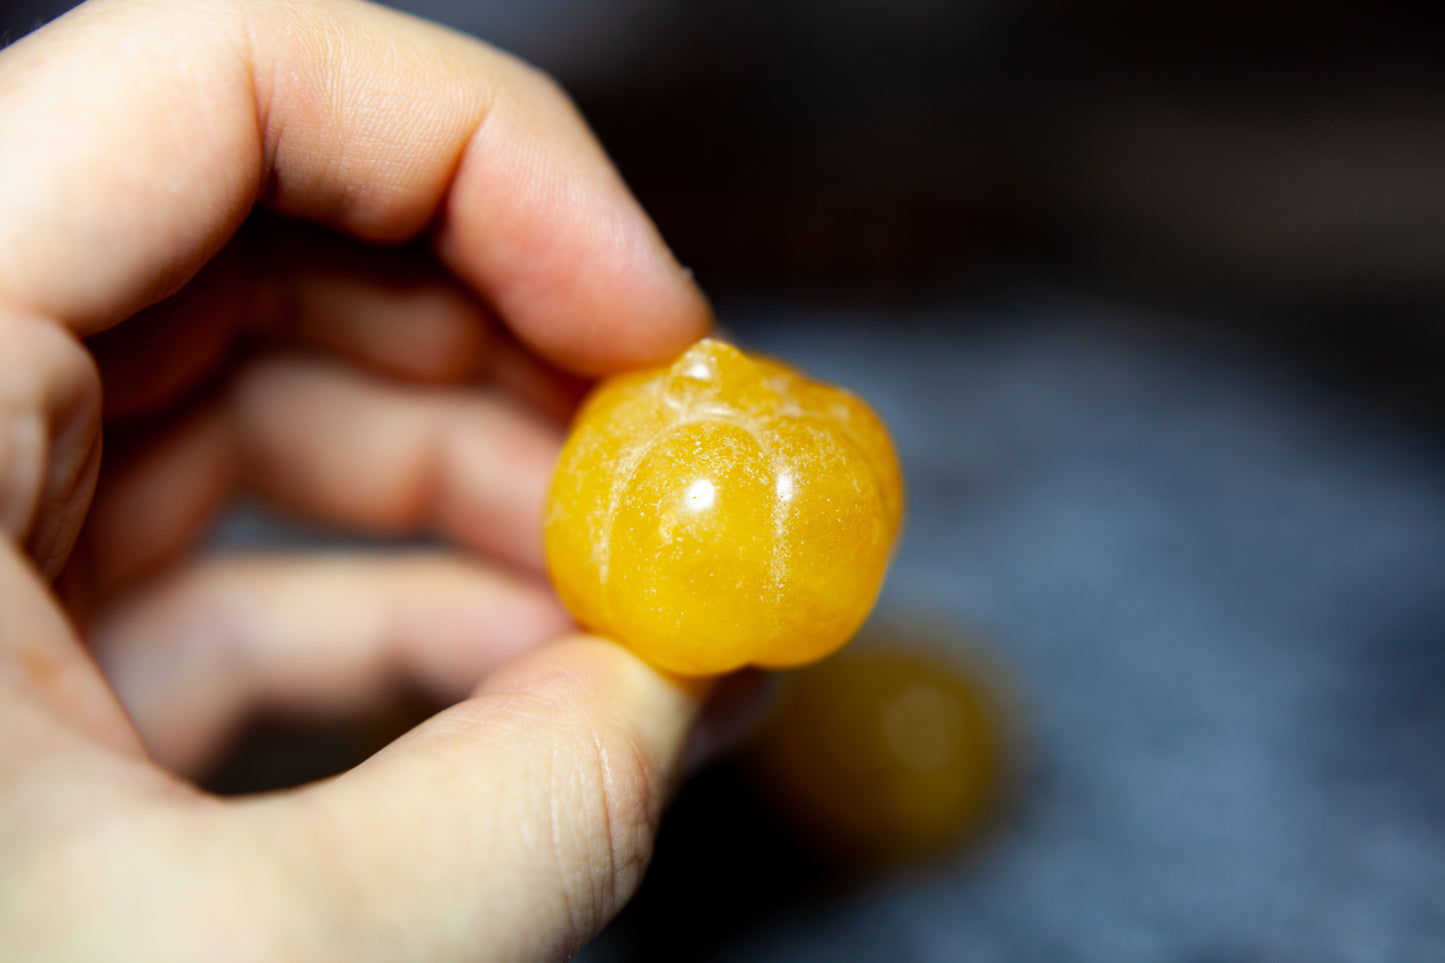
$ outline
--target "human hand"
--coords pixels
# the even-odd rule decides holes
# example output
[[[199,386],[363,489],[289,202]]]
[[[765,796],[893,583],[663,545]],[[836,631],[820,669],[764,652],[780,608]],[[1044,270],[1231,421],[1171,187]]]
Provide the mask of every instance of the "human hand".
[[[616,646],[577,634],[543,644],[570,624],[538,578],[541,505],[558,429],[517,399],[555,408],[559,396],[544,361],[586,376],[665,358],[706,331],[709,312],[561,93],[537,72],[486,46],[391,11],[360,4],[101,2],[85,6],[0,54],[0,727],[0,958],[19,960],[514,960],[562,958],[599,929],[636,887],[698,697]],[[239,800],[218,801],[187,783],[245,712],[258,706],[345,707],[374,697],[400,676],[463,700],[353,770],[319,785]],[[186,561],[199,531],[241,489],[321,521],[368,533],[433,533],[469,551]],[[292,222],[318,222],[359,242],[353,248]],[[264,335],[264,351],[234,352],[240,335]],[[107,437],[113,448],[101,473],[102,383]],[[418,237],[410,248],[363,251]]]

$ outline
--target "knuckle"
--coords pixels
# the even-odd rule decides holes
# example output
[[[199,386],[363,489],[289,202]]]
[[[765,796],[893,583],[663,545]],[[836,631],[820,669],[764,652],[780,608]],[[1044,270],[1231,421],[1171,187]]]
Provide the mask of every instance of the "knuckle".
[[[553,846],[561,895],[578,944],[598,931],[634,892],[650,859],[661,804],[657,764],[636,735],[623,723],[578,717],[571,725],[550,762]]]

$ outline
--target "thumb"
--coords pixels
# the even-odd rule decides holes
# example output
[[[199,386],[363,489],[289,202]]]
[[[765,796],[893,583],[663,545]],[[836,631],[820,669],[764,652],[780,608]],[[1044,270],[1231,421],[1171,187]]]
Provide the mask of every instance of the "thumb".
[[[471,699],[433,718],[358,768],[325,784],[245,803],[237,812],[254,852],[263,852],[282,878],[276,891],[293,894],[293,904],[280,915],[300,958],[425,961],[462,959],[563,960],[599,931],[634,892],[649,859],[661,809],[681,762],[688,727],[696,712],[702,686],[668,679],[616,644],[582,635],[543,647],[491,676]]]

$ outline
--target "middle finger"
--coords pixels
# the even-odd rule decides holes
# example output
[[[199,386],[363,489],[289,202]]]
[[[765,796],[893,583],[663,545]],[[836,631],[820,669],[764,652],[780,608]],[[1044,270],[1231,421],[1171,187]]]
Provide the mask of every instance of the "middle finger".
[[[242,486],[307,519],[372,535],[437,535],[540,573],[542,505],[560,441],[561,428],[497,390],[406,385],[321,359],[285,357],[254,360],[238,373],[230,389],[208,405],[171,422],[128,453],[113,453],[99,484],[67,584],[74,608],[99,600],[165,566],[194,545]]]

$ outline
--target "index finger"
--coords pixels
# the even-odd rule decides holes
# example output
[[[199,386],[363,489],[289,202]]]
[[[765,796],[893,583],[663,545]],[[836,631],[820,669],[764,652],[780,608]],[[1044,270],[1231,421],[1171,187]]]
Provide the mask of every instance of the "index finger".
[[[400,241],[434,225],[436,250],[449,267],[478,290],[533,349],[575,370],[594,373],[660,360],[702,334],[710,322],[707,305],[685,270],[679,267],[565,95],[540,72],[480,42],[394,11],[358,2],[198,4],[141,0],[93,0],[0,55],[0,126],[7,134],[0,166],[0,307],[56,319],[83,335],[108,327],[178,289],[229,239],[258,202],[378,242]]]

